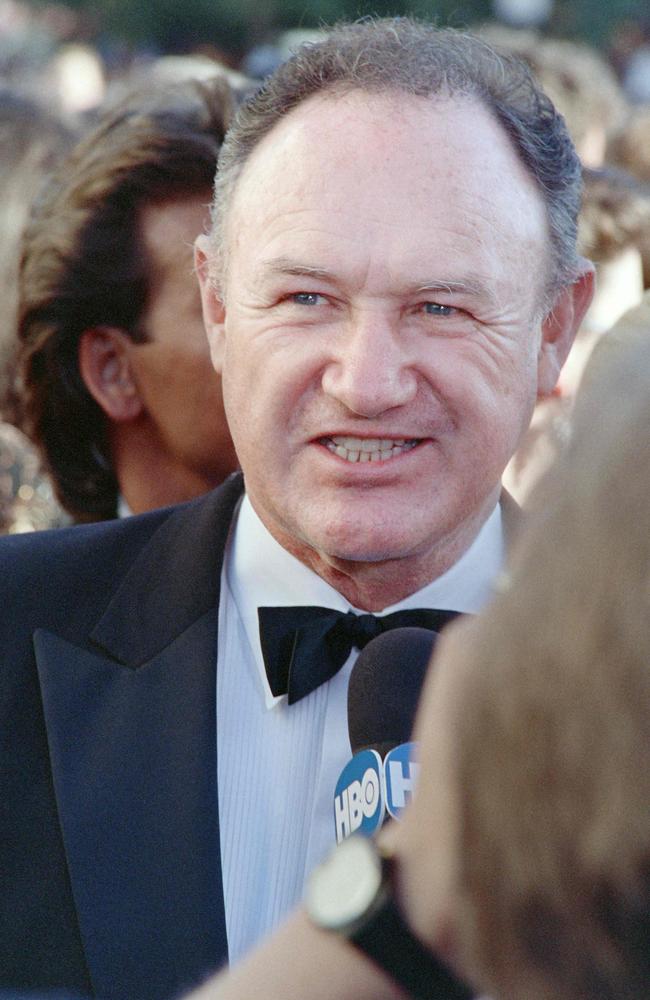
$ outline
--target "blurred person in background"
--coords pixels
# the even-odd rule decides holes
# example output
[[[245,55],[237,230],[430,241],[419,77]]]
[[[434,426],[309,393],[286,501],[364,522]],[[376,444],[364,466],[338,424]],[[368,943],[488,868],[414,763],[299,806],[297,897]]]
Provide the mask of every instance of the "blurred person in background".
[[[416,925],[432,942],[436,929],[460,927],[455,954],[468,978],[492,997],[526,997],[530,1000],[639,1000],[650,987],[650,766],[650,433],[650,329],[646,305],[644,338],[621,332],[608,364],[593,372],[578,394],[570,443],[530,501],[530,522],[485,619],[461,626],[444,660],[438,695],[452,696],[445,719],[438,701],[438,723],[447,727],[458,804],[455,848],[458,865],[451,871],[451,906],[441,922],[432,891],[420,910],[419,881],[438,870],[425,833],[438,801],[432,782],[412,816],[401,848],[412,855],[403,884],[417,910]],[[428,761],[438,749],[429,716]]]
[[[606,155],[607,162],[626,171],[644,185],[650,198],[650,104],[644,104],[632,108],[627,118],[613,134],[607,146]],[[639,244],[643,265],[644,287],[650,289],[650,226],[645,228]]]
[[[39,454],[26,436],[12,424],[0,420],[0,534],[12,534],[62,526],[70,521],[55,500],[50,479],[43,471]]]
[[[219,484],[237,465],[223,408],[220,381],[212,367],[201,316],[200,296],[192,264],[192,241],[207,223],[217,156],[235,99],[224,78],[198,83],[186,80],[165,91],[136,90],[126,102],[107,112],[65,160],[43,194],[25,234],[19,285],[20,390],[24,428],[40,449],[61,503],[76,521],[95,521],[144,511],[194,497]]]
[[[592,392],[591,385],[602,377],[625,350],[637,349],[641,355],[643,344],[650,342],[650,288],[644,292],[642,300],[638,305],[624,313],[607,335],[599,339],[591,353],[583,372],[581,383],[581,393]],[[650,369],[645,375],[650,378]]]
[[[639,246],[650,225],[650,186],[642,184],[630,172],[609,166],[596,170],[585,168],[583,172],[583,195],[578,224],[578,238],[581,249],[596,265],[597,290],[582,326],[596,338],[612,326],[622,314],[640,301],[643,291],[643,264]],[[583,349],[583,336],[580,330],[568,363]]]
[[[41,85],[43,91],[54,94],[64,114],[74,120],[85,117],[92,118],[93,113],[101,107],[106,93],[106,83],[104,67],[98,52],[91,46],[77,42],[63,45],[57,49],[44,69]]]
[[[592,170],[585,168],[583,172],[583,196],[578,225],[578,240],[581,253],[593,261],[596,267],[596,288],[593,300],[584,318],[562,370],[554,394],[538,402],[529,429],[506,470],[503,483],[518,501],[523,503],[533,486],[568,440],[574,401],[585,366],[594,347],[623,314],[640,302],[643,294],[643,267],[640,247],[650,229],[650,190],[624,171],[611,168]]]
[[[82,4],[74,9],[72,5],[51,2],[44,4],[14,0],[0,0],[0,76],[18,88],[28,97],[44,102],[71,123],[76,123],[99,106],[103,99],[106,83],[105,67],[100,52],[87,42],[88,33],[92,33],[92,17]]]
[[[55,113],[11,87],[0,85],[0,233],[2,237],[0,244],[0,412],[6,419],[10,418],[12,409],[12,366],[15,361],[15,334],[18,293],[18,276],[22,236],[35,199],[45,180],[78,137]]]
[[[242,99],[250,90],[253,85],[252,81],[241,73],[235,71],[215,58],[199,54],[161,56],[152,60],[142,60],[110,80],[102,106],[104,112],[120,104],[137,99],[143,100],[148,93],[152,99],[162,91],[167,95],[167,102],[172,102],[175,86],[180,85],[178,98],[182,101],[184,87],[191,81],[203,81],[210,85],[217,78],[223,78],[229,84],[238,100]]]
[[[0,533],[50,527],[65,523],[66,519],[54,496],[51,484],[42,469],[39,456],[27,438],[13,425],[17,418],[14,388],[19,259],[22,234],[34,201],[44,180],[74,141],[74,133],[56,114],[6,84],[0,89]]]
[[[636,19],[633,32],[636,36],[632,45],[628,50],[621,70],[622,82],[630,101],[634,104],[650,104],[650,17],[645,17]]]
[[[594,168],[602,167],[608,137],[620,124],[627,112],[627,101],[612,69],[601,55],[589,45],[563,39],[549,38],[532,29],[516,29],[489,22],[480,28],[480,35],[497,48],[510,52],[523,60],[564,118],[583,165]]]
[[[606,158],[608,163],[621,168],[634,176],[640,181],[650,185],[650,104],[634,107],[626,118],[611,136],[606,149]]]

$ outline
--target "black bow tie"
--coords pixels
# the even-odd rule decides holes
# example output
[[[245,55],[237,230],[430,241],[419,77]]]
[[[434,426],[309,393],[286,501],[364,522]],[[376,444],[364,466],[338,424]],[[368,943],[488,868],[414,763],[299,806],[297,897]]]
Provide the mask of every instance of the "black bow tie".
[[[408,609],[380,617],[369,614],[356,615],[352,612],[346,613],[322,607],[297,606],[293,607],[260,607],[258,613],[261,644],[267,676],[272,693],[276,696],[287,694],[289,704],[293,704],[333,677],[346,661],[353,647],[363,649],[368,642],[383,632],[400,627],[415,626],[437,631],[459,614],[454,610]]]

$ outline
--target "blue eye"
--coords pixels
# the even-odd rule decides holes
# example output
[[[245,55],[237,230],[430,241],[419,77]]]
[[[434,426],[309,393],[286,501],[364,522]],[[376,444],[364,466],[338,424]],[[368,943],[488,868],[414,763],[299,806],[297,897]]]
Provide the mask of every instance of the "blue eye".
[[[291,300],[299,305],[314,306],[319,304],[319,300],[324,299],[319,293],[311,292],[299,292],[291,295]]]
[[[434,302],[426,302],[424,305],[424,311],[429,315],[442,316],[444,317],[452,315],[455,311],[454,307]]]

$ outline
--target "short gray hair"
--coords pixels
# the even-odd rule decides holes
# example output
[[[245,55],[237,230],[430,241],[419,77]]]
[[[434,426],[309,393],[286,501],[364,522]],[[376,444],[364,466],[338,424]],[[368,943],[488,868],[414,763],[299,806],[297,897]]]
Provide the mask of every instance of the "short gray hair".
[[[222,146],[216,178],[212,236],[214,278],[223,283],[226,256],[225,235],[229,208],[238,179],[252,151],[280,120],[311,96],[324,93],[344,93],[357,90],[372,93],[400,93],[423,97],[470,97],[482,102],[500,123],[545,200],[551,243],[550,290],[574,281],[578,271],[576,239],[581,190],[581,166],[563,120],[523,63],[511,56],[497,53],[485,41],[452,29],[442,29],[408,18],[367,19],[334,27],[322,41],[304,44],[288,61],[281,65],[240,109]]]

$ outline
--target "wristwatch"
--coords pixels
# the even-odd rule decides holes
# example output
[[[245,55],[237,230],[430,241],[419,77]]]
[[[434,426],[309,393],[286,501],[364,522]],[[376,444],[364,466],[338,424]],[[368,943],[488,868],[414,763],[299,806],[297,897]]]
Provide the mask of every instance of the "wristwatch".
[[[324,862],[314,870],[308,882],[304,906],[311,921],[320,928],[341,935],[378,965],[407,993],[416,1000],[469,1000],[474,995],[409,928],[397,905],[394,892],[394,860],[371,839],[360,835],[355,835],[341,842]]]

